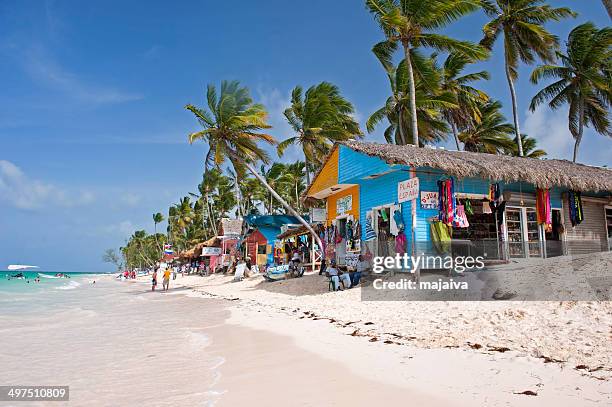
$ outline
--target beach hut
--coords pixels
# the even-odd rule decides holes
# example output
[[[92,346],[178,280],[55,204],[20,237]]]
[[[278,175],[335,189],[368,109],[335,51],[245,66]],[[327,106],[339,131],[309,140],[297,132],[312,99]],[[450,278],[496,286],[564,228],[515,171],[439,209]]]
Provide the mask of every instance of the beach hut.
[[[301,226],[289,228],[277,236],[278,240],[275,247],[274,264],[286,264],[290,261],[293,250],[299,250],[301,261],[311,271],[317,271],[321,264],[322,254],[317,248],[316,240],[304,225],[299,225]],[[312,228],[319,233],[324,230],[322,224],[312,224]]]
[[[245,255],[250,257],[255,264],[262,266],[274,263],[274,252],[275,244],[279,241],[277,237],[281,232],[282,226],[299,226],[299,220],[293,216],[283,215],[249,215],[244,218],[246,231],[243,242],[244,242]]]
[[[349,141],[335,145],[302,197],[305,201],[324,200],[327,212],[325,240],[327,258],[335,258],[340,264],[354,258],[355,252],[371,256],[392,256],[396,253],[437,252],[440,240],[450,240],[456,252],[483,256],[489,261],[513,258],[545,257],[609,250],[612,233],[612,170],[555,159],[539,159],[429,148]]]

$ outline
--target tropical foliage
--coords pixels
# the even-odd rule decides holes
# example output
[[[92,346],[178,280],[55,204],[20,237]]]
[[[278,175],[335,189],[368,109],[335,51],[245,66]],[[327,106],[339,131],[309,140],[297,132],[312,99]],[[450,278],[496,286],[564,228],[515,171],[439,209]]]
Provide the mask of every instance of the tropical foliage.
[[[518,67],[519,61],[528,64],[533,64],[537,56],[544,62],[554,61],[555,52],[559,47],[558,38],[545,29],[544,24],[549,21],[558,21],[576,14],[566,7],[554,8],[546,4],[543,0],[482,0],[483,8],[492,19],[483,28],[483,37],[481,44],[491,50],[498,37],[502,36],[504,45],[504,60],[506,76],[511,95],[515,136],[518,143],[519,156],[523,156],[523,148],[521,144],[520,129],[518,118],[518,106],[514,84],[518,76]]]
[[[290,107],[284,110],[284,115],[296,135],[287,139],[278,144],[278,153],[281,157],[288,146],[295,144],[299,144],[304,154],[307,165],[306,172],[307,182],[310,182],[310,172],[315,171],[319,168],[334,142],[359,138],[363,136],[358,124],[354,118],[354,106],[341,95],[337,86],[327,82],[323,82],[309,88],[304,95],[302,86],[296,86],[292,92]]]
[[[573,162],[577,160],[579,146],[583,136],[584,127],[593,127],[598,133],[612,138],[612,130],[610,121],[608,116],[612,98],[612,30],[609,26],[599,30],[591,23],[585,23],[577,27],[570,32],[567,43],[567,50],[565,54],[558,52],[557,56],[562,65],[541,65],[534,70],[531,76],[531,80],[535,85],[543,79],[551,79],[555,81],[545,87],[534,96],[529,107],[533,112],[537,106],[548,100],[550,108],[556,109],[569,104],[568,127],[575,141],[573,157]]]

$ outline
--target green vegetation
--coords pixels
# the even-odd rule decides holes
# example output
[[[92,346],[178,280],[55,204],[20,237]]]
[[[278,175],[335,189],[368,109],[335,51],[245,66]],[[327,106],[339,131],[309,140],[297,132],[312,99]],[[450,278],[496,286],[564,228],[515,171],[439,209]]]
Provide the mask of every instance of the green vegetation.
[[[569,104],[568,127],[575,140],[574,162],[586,125],[607,136],[612,136],[609,118],[612,76],[611,28],[598,29],[590,23],[579,25],[569,35],[566,53],[560,52],[558,39],[544,28],[545,23],[576,15],[569,7],[553,8],[541,0],[366,0],[365,5],[385,37],[371,48],[389,81],[389,96],[383,105],[369,116],[365,124],[369,134],[385,121],[384,138],[390,143],[421,146],[446,140],[452,135],[458,149],[470,151],[541,158],[547,153],[537,148],[536,139],[520,133],[515,87],[520,63],[534,64],[537,58],[544,63],[532,71],[531,82],[538,84],[544,80],[554,80],[535,95],[530,106],[531,111],[546,101],[552,110]],[[217,235],[220,218],[256,214],[293,214],[310,230],[302,216],[306,209],[300,198],[335,142],[362,138],[363,134],[355,117],[355,108],[332,82],[320,82],[303,91],[301,85],[293,88],[290,105],[282,112],[293,131],[279,143],[271,134],[265,107],[252,99],[249,90],[237,81],[222,81],[218,94],[215,85],[207,85],[206,108],[186,105],[203,129],[188,135],[189,142],[202,141],[208,146],[203,165],[203,177],[195,192],[190,192],[168,208],[166,234],[157,233],[157,225],[165,220],[161,212],[153,215],[154,234],[136,230],[121,250],[123,261],[110,249],[103,258],[118,267],[147,267],[161,257],[164,243],[171,242],[175,251],[181,251]],[[470,69],[471,64],[490,58],[503,57],[513,113],[513,123],[509,123],[501,112],[501,102],[493,99],[477,86],[490,79],[489,72]],[[490,17],[479,44],[442,35],[443,28],[469,14],[480,10]],[[276,153],[281,158],[293,144],[300,149],[305,160],[288,163],[272,162],[269,154]],[[500,37],[503,42],[503,56],[492,54],[494,45]]]

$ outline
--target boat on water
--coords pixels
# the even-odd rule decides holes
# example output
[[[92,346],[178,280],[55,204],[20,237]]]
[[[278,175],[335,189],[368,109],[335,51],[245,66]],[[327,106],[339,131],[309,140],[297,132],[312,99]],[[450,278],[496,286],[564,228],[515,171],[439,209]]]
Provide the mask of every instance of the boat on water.
[[[28,265],[16,265],[12,264],[7,267],[7,270],[12,271],[26,270],[28,269],[39,268],[38,266]]]
[[[16,273],[18,274],[11,275],[7,275],[7,279],[24,279],[25,277],[23,273]]]

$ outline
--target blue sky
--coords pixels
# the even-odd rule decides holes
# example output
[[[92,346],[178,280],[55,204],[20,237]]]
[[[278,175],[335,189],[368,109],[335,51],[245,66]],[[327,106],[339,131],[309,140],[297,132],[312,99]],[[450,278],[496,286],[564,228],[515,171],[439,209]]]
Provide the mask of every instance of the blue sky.
[[[324,80],[334,82],[355,106],[361,123],[386,100],[388,89],[387,79],[369,49],[383,37],[361,1],[347,0],[296,2],[271,0],[222,2],[202,1],[93,2],[71,1],[4,1],[0,2],[0,175],[0,269],[10,263],[33,263],[50,270],[81,271],[109,271],[113,268],[100,262],[101,253],[107,248],[120,246],[135,229],[153,230],[151,215],[157,211],[167,212],[167,207],[195,187],[200,180],[205,145],[189,146],[185,135],[197,129],[197,124],[183,106],[188,103],[203,105],[205,84],[236,78],[251,89],[255,99],[268,107],[273,133],[280,141],[291,134],[281,115],[293,87],[299,83],[306,87]],[[527,105],[536,90],[528,81],[529,67],[522,69],[517,88],[522,130],[537,139],[553,158],[571,158],[572,141],[566,128],[566,113],[542,109],[533,114],[527,113]],[[554,5],[569,5],[581,14],[578,18],[548,25],[563,40],[575,25],[588,20],[602,26],[610,22],[600,0],[575,1],[550,1]],[[473,68],[490,70],[492,79],[478,86],[503,102],[506,115],[510,118],[509,99],[499,46],[491,59]],[[581,148],[580,161],[598,165],[612,165],[612,141],[588,130]],[[478,12],[452,25],[445,32],[459,38],[477,40],[486,17]],[[300,157],[296,149],[287,152],[284,161]],[[368,140],[381,140],[382,127]]]

